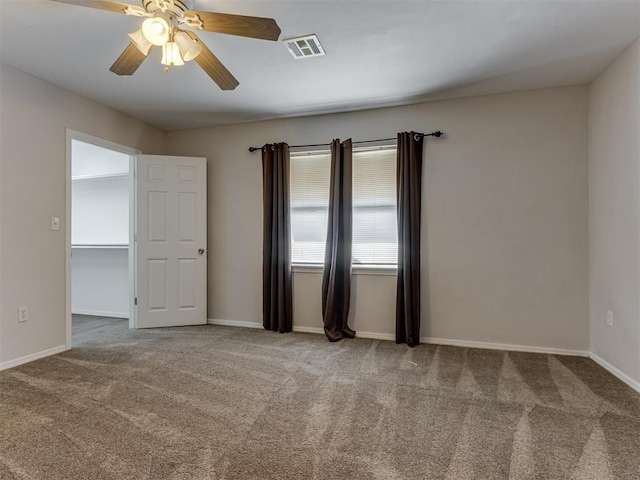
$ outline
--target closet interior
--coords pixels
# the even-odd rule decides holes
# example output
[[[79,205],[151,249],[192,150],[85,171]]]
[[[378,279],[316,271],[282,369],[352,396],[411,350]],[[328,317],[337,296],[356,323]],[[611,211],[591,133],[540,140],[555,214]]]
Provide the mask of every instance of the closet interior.
[[[131,155],[75,139],[72,141],[71,198],[71,267],[73,331],[73,343],[78,344],[90,340],[97,335],[119,329],[127,329],[130,307],[129,246],[131,180],[130,173]]]

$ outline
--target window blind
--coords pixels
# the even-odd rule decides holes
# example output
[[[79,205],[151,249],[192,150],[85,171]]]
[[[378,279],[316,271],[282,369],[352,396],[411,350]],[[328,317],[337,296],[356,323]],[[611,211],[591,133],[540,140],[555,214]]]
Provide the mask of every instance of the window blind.
[[[396,147],[392,146],[379,147],[353,148],[353,246],[352,261],[354,265],[396,265],[398,252],[397,240],[396,185]],[[292,264],[320,264],[324,262],[328,217],[330,166],[330,151],[315,152],[292,152],[290,172],[290,205],[292,240]]]
[[[397,241],[396,184],[396,146],[354,149],[353,156],[353,246],[352,261],[354,265],[362,264],[369,265],[397,265],[398,248]]]
[[[290,207],[292,242],[291,247],[292,263],[305,264],[323,264],[324,258],[328,220],[329,185],[330,181],[330,151],[320,152],[291,152],[290,175]]]

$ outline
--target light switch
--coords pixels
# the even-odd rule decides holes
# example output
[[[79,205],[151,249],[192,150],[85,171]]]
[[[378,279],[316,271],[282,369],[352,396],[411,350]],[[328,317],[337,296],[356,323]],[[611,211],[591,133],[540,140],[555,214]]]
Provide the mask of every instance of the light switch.
[[[59,231],[60,229],[60,221],[59,217],[51,217],[51,230],[54,231]]]
[[[609,309],[606,313],[606,322],[608,326],[612,327],[614,323],[614,319],[613,312],[610,310]]]

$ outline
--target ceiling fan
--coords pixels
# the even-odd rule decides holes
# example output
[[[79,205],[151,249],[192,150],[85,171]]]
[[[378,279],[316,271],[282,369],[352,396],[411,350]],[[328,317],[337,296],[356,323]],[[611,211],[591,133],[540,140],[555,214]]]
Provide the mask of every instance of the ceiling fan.
[[[278,40],[281,31],[274,19],[191,10],[192,0],[142,0],[142,7],[108,0],[52,0],[57,2],[81,6],[141,17],[147,17],[138,31],[128,34],[132,41],[109,69],[118,75],[132,75],[142,63],[154,47],[162,47],[162,63],[165,67],[183,65],[185,61],[195,60],[200,66],[222,90],[233,90],[240,84],[220,61],[207,47],[192,30],[199,30],[274,41]]]

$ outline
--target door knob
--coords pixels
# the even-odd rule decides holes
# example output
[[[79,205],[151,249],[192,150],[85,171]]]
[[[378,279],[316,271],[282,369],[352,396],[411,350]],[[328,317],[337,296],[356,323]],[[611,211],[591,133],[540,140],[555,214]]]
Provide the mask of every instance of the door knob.
[[[203,248],[199,248],[198,250],[198,254],[201,255],[203,255],[205,251]]]

